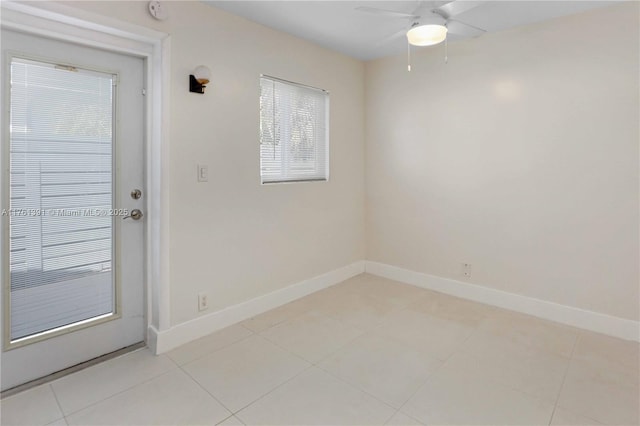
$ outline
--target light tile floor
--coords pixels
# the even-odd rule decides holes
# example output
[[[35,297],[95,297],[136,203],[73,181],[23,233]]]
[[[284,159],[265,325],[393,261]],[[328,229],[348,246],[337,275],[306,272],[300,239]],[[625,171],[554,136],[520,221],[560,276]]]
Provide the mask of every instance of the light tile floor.
[[[639,344],[628,342],[363,274],[337,285],[175,349],[165,355],[153,356],[145,349],[106,362],[2,400],[2,425],[141,425],[254,424],[273,425],[342,424],[415,425],[426,424],[637,425],[639,421]]]

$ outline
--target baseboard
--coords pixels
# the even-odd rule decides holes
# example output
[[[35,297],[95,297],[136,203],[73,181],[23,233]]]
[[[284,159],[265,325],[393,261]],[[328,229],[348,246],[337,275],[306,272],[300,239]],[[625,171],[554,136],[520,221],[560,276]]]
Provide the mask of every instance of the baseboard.
[[[576,327],[632,341],[640,341],[640,322],[616,317],[600,313],[546,301],[477,285],[417,272],[377,262],[365,261],[365,272],[419,287],[486,304],[535,316],[541,318]]]
[[[150,325],[147,337],[147,344],[157,355],[226,327],[247,319],[343,281],[364,272],[420,287],[498,307],[524,313],[564,324],[633,341],[640,341],[640,322],[625,319],[498,290],[409,270],[372,261],[360,261],[306,280],[276,291],[172,327],[162,332]]]
[[[191,341],[205,336],[211,333],[308,295],[315,292],[331,286],[364,272],[365,266],[364,261],[359,261],[349,265],[297,283],[279,290],[195,319],[174,326],[166,330],[159,331],[150,325],[148,332],[148,345],[157,354],[163,353]]]

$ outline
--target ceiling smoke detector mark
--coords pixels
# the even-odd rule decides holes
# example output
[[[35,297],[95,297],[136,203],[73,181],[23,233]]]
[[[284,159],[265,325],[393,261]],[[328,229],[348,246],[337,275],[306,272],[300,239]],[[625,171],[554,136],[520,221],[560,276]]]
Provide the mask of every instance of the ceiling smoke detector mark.
[[[168,10],[166,5],[162,5],[160,1],[155,0],[149,2],[148,5],[149,12],[151,16],[158,20],[162,21],[168,19]]]

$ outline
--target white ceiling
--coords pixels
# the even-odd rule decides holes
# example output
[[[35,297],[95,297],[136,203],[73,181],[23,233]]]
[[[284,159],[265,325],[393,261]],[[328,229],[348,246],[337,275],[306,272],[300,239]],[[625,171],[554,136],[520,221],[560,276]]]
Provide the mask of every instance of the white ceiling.
[[[367,6],[408,13],[413,13],[423,2],[415,1],[226,1],[202,0],[207,4],[264,25],[313,42],[325,47],[362,60],[368,60],[402,53],[406,51],[406,38],[399,33],[408,28],[413,23],[410,19],[385,16],[357,11],[356,7]],[[616,0],[602,1],[540,1],[479,1],[480,5],[454,17],[458,20],[490,32],[494,32],[581,12],[613,4]],[[457,36],[450,36],[449,40],[454,42]],[[395,38],[389,38],[395,34]]]

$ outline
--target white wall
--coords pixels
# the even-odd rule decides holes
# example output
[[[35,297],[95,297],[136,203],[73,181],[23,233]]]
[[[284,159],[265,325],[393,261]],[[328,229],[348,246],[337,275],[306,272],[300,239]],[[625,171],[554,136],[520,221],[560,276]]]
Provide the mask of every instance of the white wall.
[[[171,188],[171,306],[173,326],[197,317],[197,292],[209,291],[213,312],[364,258],[365,234],[362,220],[366,213],[366,259],[460,280],[460,262],[473,264],[471,283],[628,319],[639,320],[638,175],[638,4],[633,2],[449,45],[449,64],[443,64],[443,45],[414,51],[413,73],[406,73],[405,55],[364,64],[196,2],[167,2],[171,16],[166,22],[156,22],[146,13],[146,2],[68,2],[75,6],[172,34]],[[257,149],[258,115],[258,74],[264,73],[328,89],[332,93],[331,178],[330,183],[260,186]],[[213,70],[213,80],[205,96],[187,93],[187,74],[200,63]],[[210,165],[210,183],[196,184],[195,166],[198,162]],[[305,227],[307,217],[316,221],[314,227]],[[366,207],[363,175],[366,160]]]
[[[148,15],[146,2],[67,2],[71,6],[171,33],[171,97],[170,132],[171,324],[175,325],[265,294],[346,265],[364,259],[364,64],[358,61],[194,1],[164,2],[171,16],[164,22],[155,21]],[[326,89],[331,92],[330,182],[261,186],[259,172],[258,118],[259,77],[262,73]],[[212,70],[212,79],[204,95],[188,93],[188,76],[195,67],[204,64]],[[210,309],[200,314],[197,309],[197,294],[204,291],[209,293]],[[197,163],[209,165],[209,183],[196,183]]]
[[[632,2],[449,45],[449,64],[443,64],[444,46],[414,50],[413,72],[406,72],[406,55],[366,63],[366,165],[367,259],[429,274],[461,280],[460,262],[472,263],[471,282],[500,290],[629,319],[639,320],[639,128],[639,3]]]

